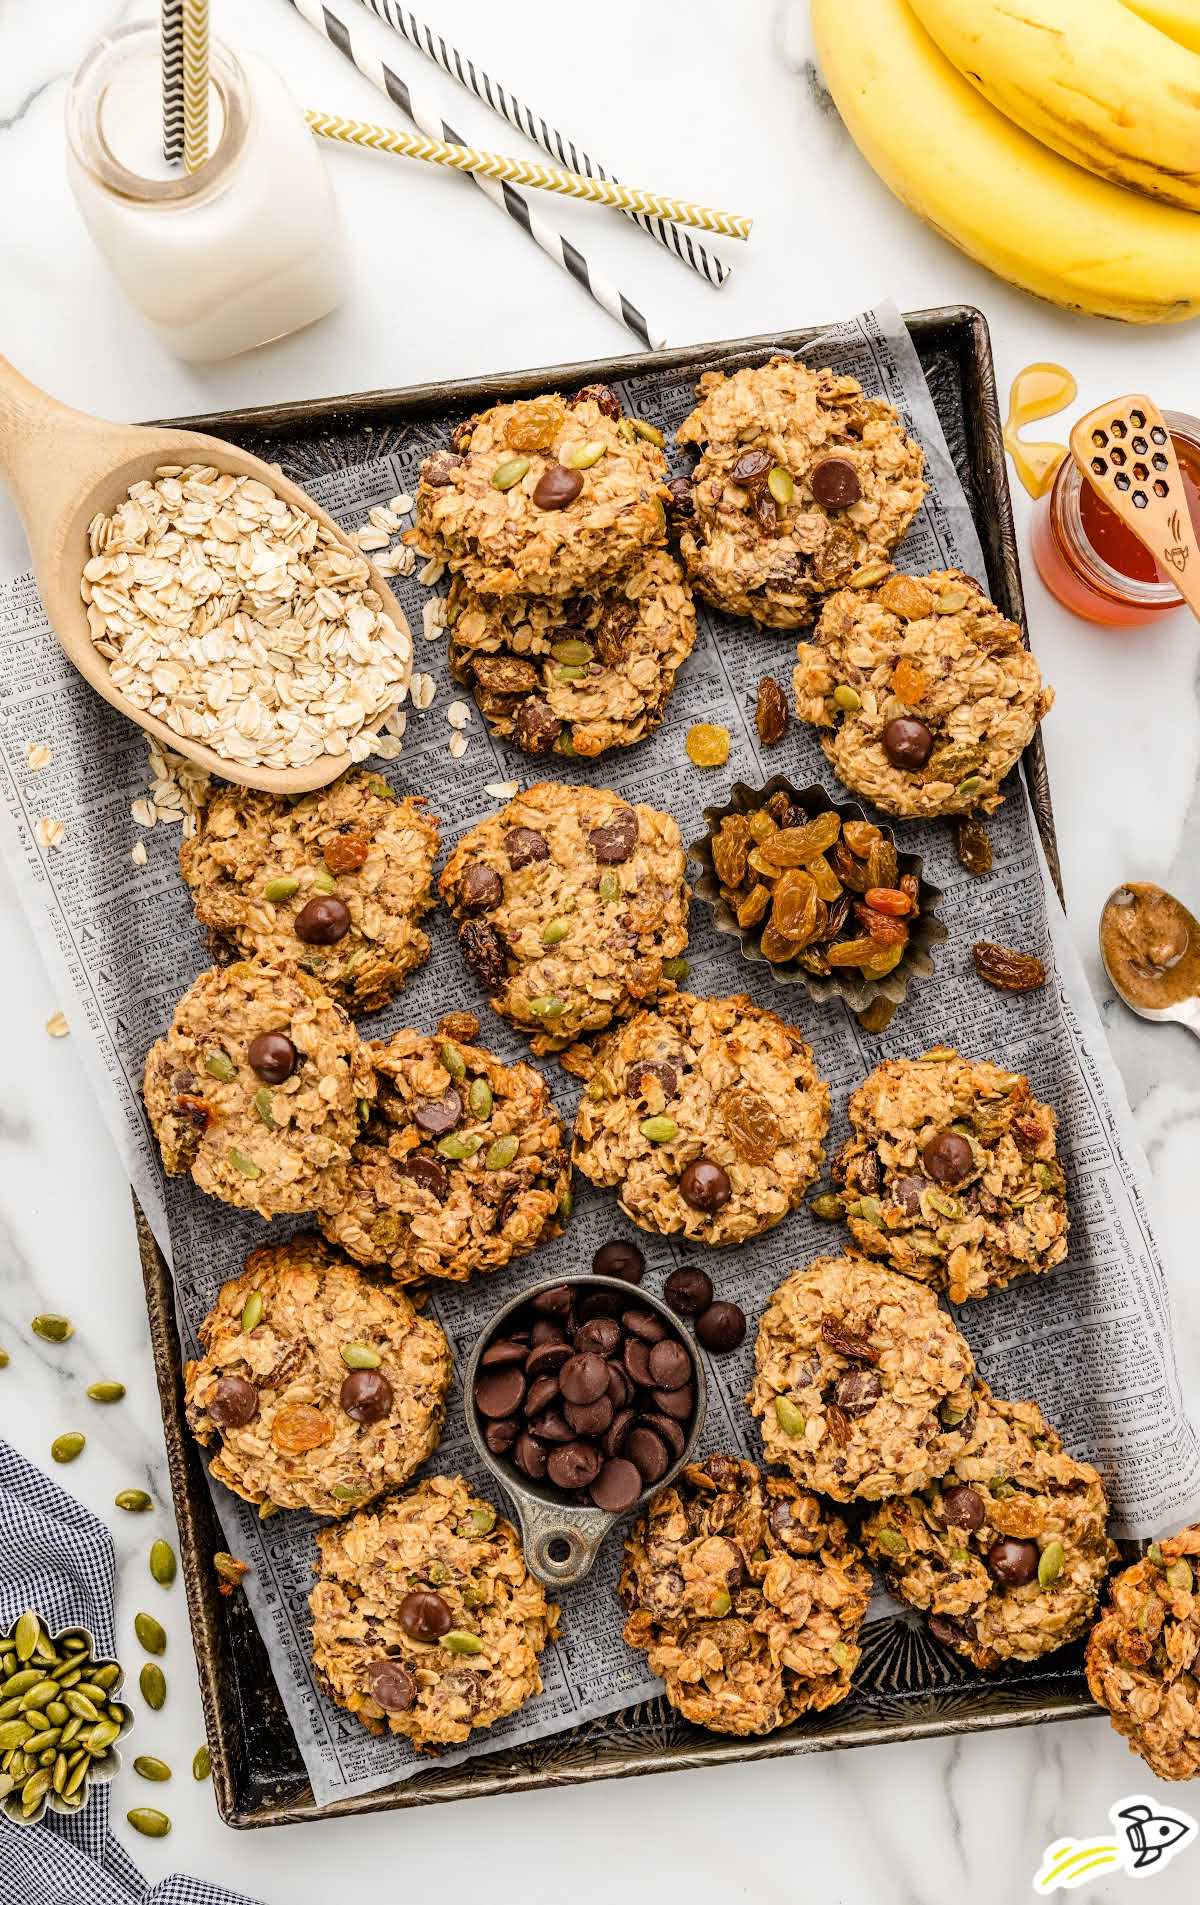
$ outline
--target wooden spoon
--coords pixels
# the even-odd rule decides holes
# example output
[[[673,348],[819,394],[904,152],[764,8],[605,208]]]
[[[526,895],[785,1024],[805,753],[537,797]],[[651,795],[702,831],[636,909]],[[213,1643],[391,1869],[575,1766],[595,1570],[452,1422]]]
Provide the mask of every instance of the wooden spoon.
[[[349,755],[324,755],[300,768],[276,769],[233,762],[133,705],[111,681],[108,661],[94,646],[80,589],[83,566],[89,557],[88,525],[98,512],[112,513],[134,482],[152,479],[158,465],[198,463],[261,481],[288,503],[317,517],[354,555],[362,555],[336,522],[306,493],[261,460],[227,442],[194,432],[107,422],[65,406],[24,379],[7,361],[0,357],[0,473],[13,493],[29,541],[38,589],[57,638],[72,663],[102,697],[167,748],[185,756],[225,780],[288,796],[328,784],[351,764]],[[405,616],[378,571],[369,561],[370,585],[381,596],[383,609],[402,631],[409,632]]]
[[[1142,543],[1200,620],[1200,549],[1191,522],[1179,464],[1166,421],[1155,403],[1142,393],[1107,401],[1080,419],[1072,429],[1070,441],[1073,456],[1085,480]]]

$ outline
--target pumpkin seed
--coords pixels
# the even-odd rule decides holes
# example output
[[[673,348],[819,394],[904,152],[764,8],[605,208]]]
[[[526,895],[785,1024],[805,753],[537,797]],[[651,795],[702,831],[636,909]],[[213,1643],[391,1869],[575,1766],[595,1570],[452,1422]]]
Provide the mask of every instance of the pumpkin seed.
[[[395,796],[394,791],[387,782],[377,776],[367,781],[368,790],[378,798],[393,800]]]
[[[928,1206],[928,1210],[950,1221],[955,1221],[961,1218],[963,1214],[962,1206],[959,1201],[936,1189],[931,1189],[922,1193],[921,1200],[922,1207]]]
[[[661,429],[645,420],[636,417],[631,420],[635,437],[639,438],[661,449],[665,443],[664,435]]]
[[[147,1612],[138,1612],[134,1618],[134,1632],[140,1644],[146,1652],[155,1655],[160,1655],[165,1652],[167,1641],[167,1634],[161,1623]]]
[[[193,1758],[192,1767],[192,1776],[197,1781],[202,1781],[208,1778],[211,1772],[211,1757],[209,1748],[206,1744],[198,1748]]]
[[[620,894],[620,883],[617,875],[611,871],[607,871],[600,876],[598,888],[599,895],[602,901],[610,903],[618,898]]]
[[[972,774],[965,777],[955,788],[956,797],[966,799],[974,799],[982,790],[984,784],[981,776]]]
[[[100,1711],[87,1696],[79,1693],[74,1687],[65,1692],[65,1701],[71,1713],[81,1719],[93,1722],[99,1722],[101,1718]]]
[[[896,1530],[889,1528],[883,1528],[877,1532],[876,1539],[879,1546],[887,1553],[898,1558],[907,1552],[907,1543],[903,1536]]]
[[[71,1716],[65,1702],[56,1699],[47,1704],[45,1711],[46,1717],[54,1727],[60,1728],[67,1724]]]
[[[592,662],[593,650],[591,644],[581,639],[570,638],[557,641],[551,645],[550,654],[554,660],[561,663],[586,666]]]
[[[830,1652],[836,1664],[844,1669],[851,1669],[855,1663],[855,1650],[845,1642],[839,1641],[831,1645]]]
[[[569,731],[564,729],[554,742],[553,751],[569,758],[575,758],[577,754]]]
[[[690,971],[690,966],[688,960],[681,958],[673,958],[664,961],[661,968],[663,977],[674,983],[680,983],[687,978]]]
[[[441,1637],[440,1644],[450,1652],[459,1655],[477,1655],[483,1651],[483,1645],[478,1636],[465,1630],[452,1629]]]
[[[1161,1570],[1165,1569],[1165,1559],[1160,1545],[1155,1541],[1148,1548],[1146,1558],[1157,1568]]]
[[[214,1078],[223,1082],[233,1081],[237,1074],[237,1068],[227,1054],[219,1049],[206,1053],[204,1061],[205,1071]]]
[[[0,1723],[0,1752],[6,1752],[22,1747],[34,1731],[27,1721],[19,1718],[13,1718]]]
[[[775,465],[770,469],[767,479],[767,487],[777,503],[783,506],[790,505],[794,498],[794,481],[789,471],[781,465]]]
[[[478,1077],[472,1081],[468,1096],[469,1108],[473,1116],[480,1120],[486,1120],[490,1117],[493,1107],[493,1093],[486,1078]]]
[[[35,1612],[28,1610],[21,1614],[16,1624],[14,1635],[15,1649],[17,1658],[24,1663],[32,1658],[42,1631],[40,1618]]]
[[[150,1782],[163,1783],[171,1779],[172,1771],[169,1765],[160,1759],[147,1755],[141,1755],[133,1760],[133,1770],[142,1778]]]
[[[344,1364],[351,1369],[375,1369],[380,1367],[382,1359],[377,1351],[363,1343],[354,1342],[343,1345],[340,1352]]]
[[[118,1492],[114,1498],[115,1506],[129,1512],[146,1512],[152,1505],[152,1498],[142,1489],[130,1488]]]
[[[68,1797],[77,1791],[86,1777],[89,1770],[88,1756],[84,1755],[68,1774],[63,1786],[63,1798]]]
[[[672,1140],[678,1135],[678,1125],[674,1119],[664,1116],[653,1116],[641,1121],[639,1128],[641,1134],[649,1141],[655,1143],[664,1143]]]
[[[498,1138],[490,1145],[484,1159],[485,1170],[497,1171],[509,1168],[516,1157],[520,1147],[520,1138],[514,1135],[506,1135]]]
[[[266,900],[273,903],[285,902],[298,891],[300,883],[296,876],[280,876],[267,881],[263,889],[263,893]]]
[[[38,1668],[27,1668],[18,1671],[8,1677],[0,1688],[6,1700],[23,1695],[31,1688],[38,1684],[44,1677]]]
[[[120,1667],[114,1663],[107,1663],[93,1670],[92,1679],[103,1689],[107,1692],[115,1685],[120,1676]]]
[[[846,684],[840,684],[834,687],[832,697],[836,705],[845,712],[855,712],[861,709],[861,699],[856,690]]]
[[[809,1207],[813,1215],[824,1221],[839,1221],[843,1214],[843,1204],[841,1198],[832,1193],[824,1193],[811,1200]]]
[[[458,1161],[472,1157],[481,1147],[482,1141],[478,1136],[460,1137],[452,1134],[440,1140],[436,1148],[441,1156]]]
[[[494,1529],[497,1517],[495,1509],[489,1504],[479,1504],[470,1511],[464,1532],[474,1535],[486,1535]]]
[[[69,1318],[63,1315],[51,1313],[35,1315],[31,1321],[31,1330],[41,1339],[60,1343],[70,1338],[74,1332],[74,1327]]]
[[[1033,1168],[1033,1174],[1040,1189],[1047,1190],[1054,1187],[1055,1180],[1054,1173],[1050,1166],[1038,1161]]]
[[[465,1078],[466,1068],[465,1060],[455,1046],[448,1043],[444,1043],[439,1046],[439,1058],[445,1070],[457,1081]]]
[[[125,1385],[117,1381],[102,1381],[90,1385],[86,1392],[88,1398],[98,1403],[109,1404],[122,1400],[126,1393]]]
[[[333,877],[328,871],[320,870],[314,874],[311,884],[314,891],[322,895],[332,895],[336,889],[336,883]]]
[[[877,1227],[882,1224],[882,1207],[879,1199],[875,1197],[862,1197],[847,1207],[847,1214],[855,1217],[870,1226]]]
[[[994,1500],[1006,1500],[1016,1493],[1015,1485],[1003,1477],[995,1477],[989,1484],[989,1492]]]
[[[543,944],[549,946],[560,943],[566,938],[570,928],[570,921],[565,918],[557,918],[550,921],[543,930],[541,937]]]
[[[267,1087],[262,1087],[255,1092],[253,1102],[256,1113],[262,1123],[267,1127],[273,1129],[277,1125],[273,1113],[273,1094]]]
[[[530,467],[530,458],[526,456],[519,456],[505,461],[498,466],[492,477],[492,486],[501,491],[507,491],[521,480],[527,473]]]
[[[160,1586],[169,1586],[175,1578],[177,1565],[174,1551],[165,1539],[159,1538],[152,1545],[149,1556],[149,1569],[152,1577]]]
[[[130,1810],[125,1817],[132,1828],[144,1836],[159,1838],[167,1836],[171,1829],[171,1821],[166,1814],[157,1809],[145,1807],[137,1807]]]
[[[1166,1581],[1172,1587],[1190,1595],[1193,1587],[1193,1574],[1189,1563],[1183,1559],[1177,1559],[1166,1569]]]
[[[22,1808],[28,1812],[37,1806],[51,1787],[51,1773],[46,1769],[40,1769],[27,1780],[21,1791]]]
[[[529,1000],[529,1010],[540,1018],[555,1018],[561,1016],[566,1009],[564,1002],[553,995],[541,995]]]
[[[804,1434],[806,1427],[806,1417],[796,1403],[786,1396],[776,1396],[775,1401],[775,1413],[778,1425],[785,1434],[794,1437]]]
[[[261,1291],[253,1290],[248,1295],[243,1306],[241,1316],[241,1329],[243,1333],[251,1333],[262,1319],[264,1307]]]
[[[143,1698],[151,1709],[157,1711],[165,1704],[167,1688],[163,1670],[154,1662],[147,1662],[141,1669],[139,1677],[139,1685]]]
[[[966,1418],[970,1409],[970,1404],[960,1405],[948,1400],[939,1405],[939,1417],[944,1426],[955,1427],[961,1424]]]
[[[607,446],[603,441],[596,439],[570,447],[560,460],[569,468],[579,470],[592,467],[606,454]]]
[[[573,1210],[573,1192],[569,1187],[563,1191],[558,1201],[557,1213],[560,1220],[564,1223],[571,1217]]]
[[[60,1435],[52,1442],[50,1452],[54,1461],[61,1464],[69,1463],[76,1459],[85,1447],[86,1439],[84,1435],[78,1432],[68,1432]]]
[[[727,1589],[719,1589],[713,1597],[709,1610],[710,1616],[719,1618],[729,1613],[732,1606],[732,1597]]]
[[[338,1484],[331,1490],[335,1499],[346,1504],[356,1504],[362,1500],[365,1492],[364,1488],[342,1484]]]
[[[249,1179],[256,1179],[261,1176],[261,1168],[254,1159],[236,1147],[231,1147],[227,1154],[229,1162],[240,1174]]]

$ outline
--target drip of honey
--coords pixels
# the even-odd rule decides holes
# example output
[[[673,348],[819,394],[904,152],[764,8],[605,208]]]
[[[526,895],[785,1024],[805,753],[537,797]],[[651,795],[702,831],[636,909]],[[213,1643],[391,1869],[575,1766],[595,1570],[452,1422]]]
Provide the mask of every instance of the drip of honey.
[[[1064,366],[1038,361],[1017,372],[1011,386],[1008,413],[1003,432],[1004,443],[1020,481],[1030,496],[1037,500],[1049,491],[1059,466],[1068,453],[1067,444],[1048,442],[1024,442],[1019,434],[1024,427],[1067,408],[1077,398],[1076,380]]]

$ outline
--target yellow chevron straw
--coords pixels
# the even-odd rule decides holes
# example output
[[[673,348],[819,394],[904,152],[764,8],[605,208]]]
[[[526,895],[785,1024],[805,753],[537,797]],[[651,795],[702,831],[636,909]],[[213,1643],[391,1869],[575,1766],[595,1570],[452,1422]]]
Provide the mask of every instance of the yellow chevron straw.
[[[313,133],[343,143],[406,156],[522,186],[538,188],[647,215],[744,240],[749,237],[752,218],[731,214],[606,179],[561,171],[534,161],[507,157],[337,115],[308,110],[305,117]]]
[[[209,56],[209,0],[183,0],[183,56],[184,166],[187,173],[194,173],[206,162],[208,155]]]

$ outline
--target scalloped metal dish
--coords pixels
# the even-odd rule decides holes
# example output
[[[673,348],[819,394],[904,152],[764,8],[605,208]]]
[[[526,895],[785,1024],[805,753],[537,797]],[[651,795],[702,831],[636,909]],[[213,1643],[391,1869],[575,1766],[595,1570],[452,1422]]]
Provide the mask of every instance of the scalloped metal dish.
[[[222,1544],[202,1466],[184,1425],[180,1352],[169,1273],[140,1210],[134,1206],[185,1579],[219,1811],[232,1827],[260,1827],[640,1774],[1072,1718],[1094,1712],[1081,1669],[1081,1649],[989,1675],[976,1673],[902,1617],[873,1623],[865,1630],[863,1659],[848,1701],[765,1739],[729,1739],[694,1728],[658,1699],[524,1747],[479,1755],[457,1768],[431,1768],[390,1789],[317,1807],[262,1644],[243,1595],[220,1596],[210,1557]],[[402,429],[424,419],[458,418],[502,397],[627,378],[646,370],[703,368],[777,347],[797,350],[820,334],[815,328],[656,354],[565,365],[483,379],[184,419],[190,426],[230,438],[282,463],[298,481],[388,452]],[[909,315],[908,323],[984,544],[991,595],[1007,614],[1023,623],[1023,602],[987,326],[979,310],[958,306]],[[1059,879],[1049,785],[1039,736],[1023,762],[1037,822],[1055,884]]]

